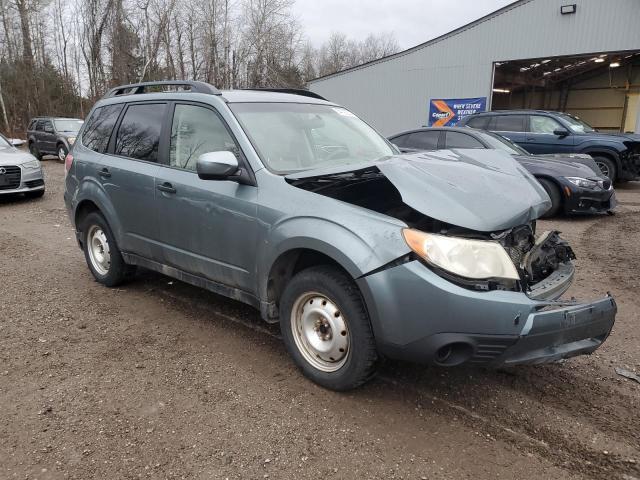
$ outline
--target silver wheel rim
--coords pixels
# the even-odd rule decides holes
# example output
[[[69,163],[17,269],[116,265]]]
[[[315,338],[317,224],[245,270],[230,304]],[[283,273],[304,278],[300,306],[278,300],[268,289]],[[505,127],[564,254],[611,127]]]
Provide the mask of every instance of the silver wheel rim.
[[[66,155],[63,147],[60,147],[58,151],[58,156],[61,161],[65,161],[66,157]]]
[[[610,180],[611,177],[610,174],[609,167],[606,163],[602,162],[596,162],[599,168],[603,175],[607,176]]]
[[[302,295],[295,301],[291,314],[291,327],[295,343],[299,351],[307,362],[315,368],[324,372],[334,372],[340,369],[347,361],[350,348],[350,336],[346,320],[336,304],[327,297],[317,292],[310,292]]]
[[[90,227],[87,237],[89,258],[95,271],[101,275],[107,275],[110,267],[110,247],[106,236],[103,230],[98,225],[94,225]]]

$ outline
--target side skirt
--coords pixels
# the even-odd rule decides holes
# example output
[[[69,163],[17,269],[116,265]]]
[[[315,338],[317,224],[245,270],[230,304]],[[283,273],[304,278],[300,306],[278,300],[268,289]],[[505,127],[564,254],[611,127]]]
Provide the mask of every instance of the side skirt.
[[[127,264],[140,266],[147,269],[158,272],[184,282],[210,291],[217,294],[248,304],[258,309],[260,308],[260,300],[252,294],[243,290],[232,287],[195,275],[183,271],[137,255],[135,254],[122,252],[123,258]]]

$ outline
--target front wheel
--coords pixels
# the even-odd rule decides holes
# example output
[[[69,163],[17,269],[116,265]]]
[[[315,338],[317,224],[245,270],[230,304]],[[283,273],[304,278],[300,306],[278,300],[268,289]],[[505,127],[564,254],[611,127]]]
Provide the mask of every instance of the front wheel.
[[[111,287],[119,285],[132,277],[135,272],[135,267],[126,264],[119,250],[109,226],[101,214],[94,212],[87,215],[82,222],[83,248],[87,264],[96,281],[106,286]]]
[[[613,183],[617,180],[617,169],[615,163],[610,159],[605,157],[597,156],[592,157],[599,168],[602,174],[608,177],[611,181]]]
[[[282,335],[286,346],[295,363],[307,377],[319,385],[332,390],[342,391],[356,388],[372,377],[376,369],[377,355],[374,338],[364,303],[360,293],[354,282],[339,269],[329,266],[318,266],[301,271],[292,278],[286,287],[280,302],[280,320]]]
[[[556,184],[549,180],[542,178],[537,179],[543,187],[547,193],[551,200],[551,206],[542,216],[542,218],[550,218],[556,216],[558,213],[562,204],[562,199],[561,195],[560,190]]]

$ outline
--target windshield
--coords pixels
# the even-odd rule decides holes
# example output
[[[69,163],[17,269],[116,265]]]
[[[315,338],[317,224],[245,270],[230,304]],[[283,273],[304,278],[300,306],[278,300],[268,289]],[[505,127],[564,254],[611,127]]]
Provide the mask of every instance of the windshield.
[[[529,153],[516,144],[505,138],[497,134],[489,132],[482,132],[483,138],[490,148],[504,151],[512,155],[529,155]]]
[[[394,148],[368,125],[346,109],[326,105],[286,103],[239,103],[229,104],[268,169],[281,174],[323,167],[347,165],[376,160],[396,154]]]
[[[560,116],[568,123],[569,127],[573,132],[580,133],[584,133],[595,132],[596,130],[588,124],[579,118],[569,114],[561,114]]]
[[[54,120],[56,129],[59,132],[68,132],[75,133],[79,132],[79,131],[82,126],[84,122],[82,120],[68,119],[57,119]]]

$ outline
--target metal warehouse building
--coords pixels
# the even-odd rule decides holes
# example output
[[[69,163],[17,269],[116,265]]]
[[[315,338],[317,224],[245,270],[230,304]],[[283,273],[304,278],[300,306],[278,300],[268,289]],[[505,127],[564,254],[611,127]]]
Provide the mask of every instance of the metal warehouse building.
[[[384,134],[388,134],[433,123],[435,117],[450,126],[456,118],[447,123],[449,112],[436,109],[442,99],[459,99],[460,115],[465,115],[464,102],[469,101],[471,107],[481,105],[481,109],[507,109],[533,108],[565,111],[579,116],[598,129],[613,131],[640,131],[640,0],[520,0],[463,27],[405,51],[309,82],[310,90],[347,107],[369,122]]]

